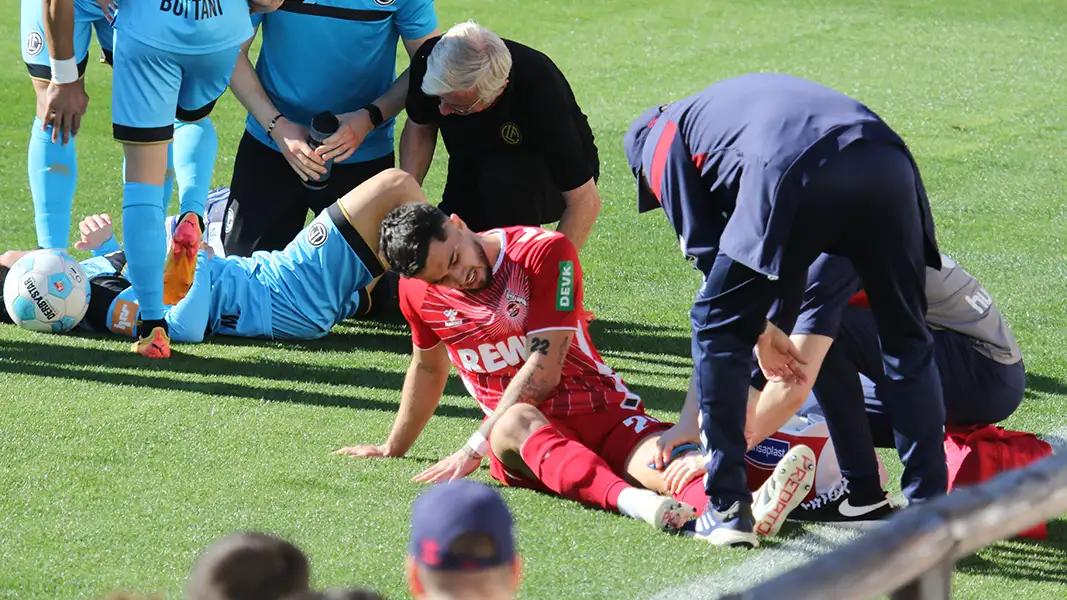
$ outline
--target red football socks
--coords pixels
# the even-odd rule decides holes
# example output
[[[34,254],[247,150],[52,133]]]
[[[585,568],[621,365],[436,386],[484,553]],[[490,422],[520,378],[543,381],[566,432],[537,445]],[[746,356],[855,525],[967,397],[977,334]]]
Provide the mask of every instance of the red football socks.
[[[521,456],[528,467],[541,482],[551,490],[566,498],[618,512],[618,498],[622,490],[632,487],[612,472],[611,468],[596,454],[578,442],[565,437],[551,425],[546,425],[530,435],[521,448]]]

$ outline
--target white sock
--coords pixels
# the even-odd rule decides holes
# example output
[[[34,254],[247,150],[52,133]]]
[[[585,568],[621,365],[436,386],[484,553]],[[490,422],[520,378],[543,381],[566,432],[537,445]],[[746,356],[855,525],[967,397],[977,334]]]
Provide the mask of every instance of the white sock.
[[[657,513],[665,498],[650,490],[640,488],[630,487],[623,490],[619,495],[617,502],[620,514],[658,526]]]

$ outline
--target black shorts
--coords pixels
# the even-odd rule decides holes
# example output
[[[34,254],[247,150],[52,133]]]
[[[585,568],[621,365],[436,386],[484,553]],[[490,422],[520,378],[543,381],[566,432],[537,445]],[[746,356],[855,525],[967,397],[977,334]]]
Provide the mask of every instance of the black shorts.
[[[538,226],[558,221],[567,206],[561,191],[554,182],[545,160],[539,155],[515,153],[493,157],[473,163],[450,159],[448,176],[440,208],[445,212],[459,215],[473,231],[483,231],[494,228],[522,225]],[[595,169],[593,179],[597,179],[598,173]]]
[[[281,153],[265,145],[246,132],[241,141],[236,155],[222,236],[224,247],[228,255],[249,256],[256,250],[282,250],[304,227],[308,211],[317,214],[365,181],[383,170],[394,166],[394,153],[381,158],[364,162],[333,165],[328,185],[322,190],[307,189]]]

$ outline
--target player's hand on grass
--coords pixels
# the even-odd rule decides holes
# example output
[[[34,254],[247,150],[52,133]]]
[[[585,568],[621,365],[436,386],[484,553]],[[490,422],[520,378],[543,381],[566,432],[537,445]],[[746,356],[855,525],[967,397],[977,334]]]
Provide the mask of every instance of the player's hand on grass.
[[[113,237],[113,229],[111,217],[105,213],[85,217],[79,224],[79,231],[82,238],[74,244],[74,248],[79,250],[90,251],[100,248],[106,242]]]
[[[332,135],[325,139],[315,152],[323,161],[330,160],[341,162],[349,158],[358,148],[366,137],[374,128],[367,110],[361,109],[357,111],[338,115],[338,119],[340,123],[339,129]]]
[[[673,495],[681,492],[689,482],[704,475],[706,471],[705,457],[699,452],[693,451],[677,458],[669,464],[663,474],[666,490]]]
[[[62,140],[62,144],[66,145],[72,136],[76,135],[80,128],[82,117],[86,111],[89,103],[89,97],[85,90],[83,78],[63,85],[51,81],[45,91],[44,102],[44,116],[42,130],[46,129],[48,125],[53,125],[52,142],[56,143]]]
[[[390,456],[388,449],[385,445],[357,445],[340,448],[332,453],[335,455],[343,455],[362,458],[366,457],[375,458],[384,458]]]
[[[762,372],[768,381],[804,384],[808,381],[802,367],[807,364],[804,360],[803,356],[786,334],[768,321],[765,332],[759,336],[755,350],[758,362]]]
[[[468,449],[464,448],[437,463],[412,479],[416,482],[433,483],[445,481],[452,481],[463,478],[472,473],[480,466],[482,459],[472,455]]]
[[[686,444],[699,444],[699,431],[695,423],[679,423],[664,431],[656,441],[656,450],[653,461],[649,466],[657,470],[661,470],[671,462],[671,454],[676,447]]]
[[[273,130],[270,135],[278,146],[283,156],[293,169],[303,181],[314,180],[327,172],[324,162],[306,142],[308,129],[281,117],[277,121]]]

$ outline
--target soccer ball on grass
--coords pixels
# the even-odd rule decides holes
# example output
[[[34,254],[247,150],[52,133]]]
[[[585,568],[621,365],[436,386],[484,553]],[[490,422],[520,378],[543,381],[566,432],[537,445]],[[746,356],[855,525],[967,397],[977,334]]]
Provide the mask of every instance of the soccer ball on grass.
[[[12,266],[4,282],[3,295],[7,312],[15,324],[30,330],[59,333],[67,332],[75,327],[87,312],[90,296],[87,273],[79,263],[64,252],[56,250],[39,250],[27,254]]]

